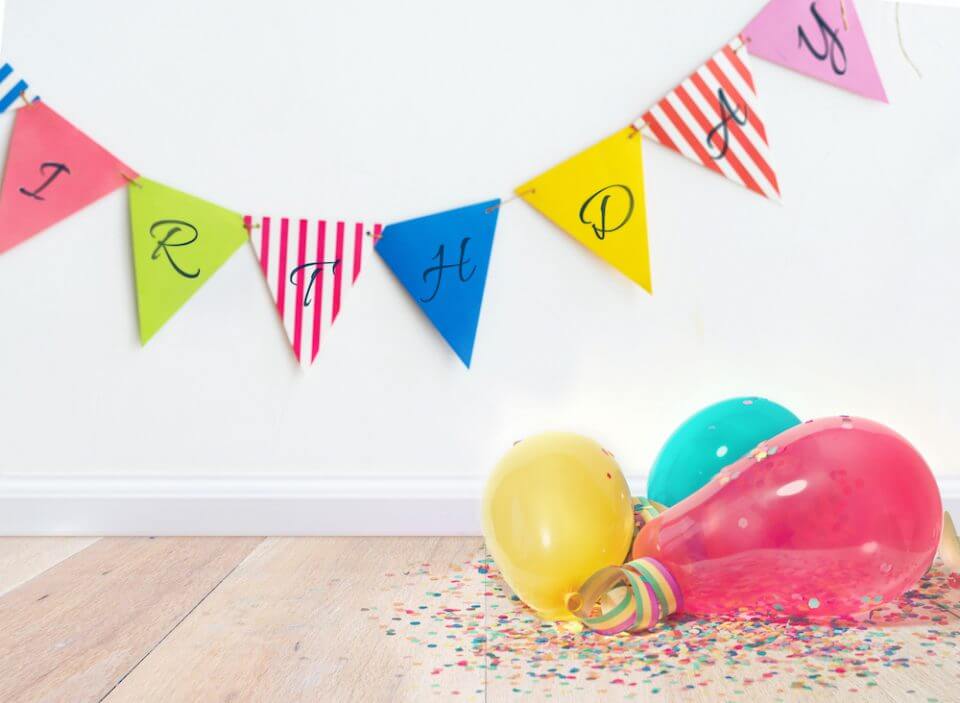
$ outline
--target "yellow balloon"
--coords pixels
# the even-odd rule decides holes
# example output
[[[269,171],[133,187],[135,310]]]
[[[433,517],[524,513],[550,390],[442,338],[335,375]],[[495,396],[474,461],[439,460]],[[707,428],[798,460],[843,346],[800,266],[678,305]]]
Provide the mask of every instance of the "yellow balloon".
[[[521,441],[505,455],[488,480],[483,498],[482,515],[483,530],[488,548],[507,583],[519,598],[546,620],[571,620],[577,591],[588,578],[603,567],[622,564],[630,548],[634,526],[631,496],[626,480],[613,456],[592,440],[570,433],[546,433]]]

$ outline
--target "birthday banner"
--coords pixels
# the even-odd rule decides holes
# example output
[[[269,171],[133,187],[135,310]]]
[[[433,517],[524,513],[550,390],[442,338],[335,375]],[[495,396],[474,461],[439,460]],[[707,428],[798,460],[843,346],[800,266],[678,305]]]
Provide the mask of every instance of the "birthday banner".
[[[0,128],[11,119],[10,138],[0,146],[4,167],[0,198],[0,254],[20,244],[112,192],[126,187],[129,199],[130,227],[141,344],[147,344],[239,249],[249,242],[298,364],[312,365],[339,316],[350,312],[349,298],[377,254],[433,327],[467,368],[472,363],[500,208],[508,202],[492,199],[396,223],[241,214],[140,175],[29,91],[28,78],[0,58]],[[644,142],[659,145],[763,197],[779,202],[781,194],[766,124],[750,58],[760,58],[871,100],[888,101],[853,0],[770,0],[747,26],[672,90],[626,126],[518,186],[514,194],[618,272],[652,294],[643,164]]]

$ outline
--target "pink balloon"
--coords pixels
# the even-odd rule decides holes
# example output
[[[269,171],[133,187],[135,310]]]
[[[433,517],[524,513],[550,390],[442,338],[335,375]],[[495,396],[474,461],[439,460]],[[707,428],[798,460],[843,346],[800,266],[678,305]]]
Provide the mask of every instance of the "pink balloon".
[[[681,611],[694,614],[718,614],[743,608],[772,614],[818,616],[846,615],[864,611],[896,598],[913,585],[933,562],[942,527],[942,506],[936,482],[920,454],[901,436],[872,420],[844,417],[818,419],[792,428],[761,444],[749,455],[724,468],[710,483],[645,525],[635,539],[632,558],[655,557],[677,580],[683,599]]]

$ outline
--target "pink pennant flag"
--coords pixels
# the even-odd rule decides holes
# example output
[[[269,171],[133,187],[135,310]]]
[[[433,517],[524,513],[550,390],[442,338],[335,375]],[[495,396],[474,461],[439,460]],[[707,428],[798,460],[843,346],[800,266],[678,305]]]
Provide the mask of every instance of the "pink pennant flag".
[[[742,32],[751,54],[869,98],[887,102],[887,98],[853,0],[771,0]]]
[[[296,357],[303,367],[310,365],[317,357],[321,344],[329,329],[337,319],[349,294],[355,286],[361,273],[369,264],[375,241],[380,235],[383,227],[379,224],[325,220],[292,219],[284,217],[253,217],[248,215],[243,219],[255,252]]]
[[[126,178],[135,179],[138,174],[125,165],[42,102],[35,102],[16,111],[0,196],[0,253],[7,250],[126,184]]]
[[[707,168],[768,198],[779,200],[780,191],[770,152],[765,125],[760,115],[759,101],[743,40],[737,36],[697,70],[637,120],[633,125],[644,137],[672,149]]]

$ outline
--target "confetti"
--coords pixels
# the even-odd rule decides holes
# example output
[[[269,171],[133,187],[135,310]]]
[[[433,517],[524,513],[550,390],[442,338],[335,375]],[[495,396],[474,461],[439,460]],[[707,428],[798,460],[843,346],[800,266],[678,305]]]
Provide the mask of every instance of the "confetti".
[[[707,696],[719,678],[740,695],[758,683],[773,687],[783,700],[819,691],[841,697],[875,688],[885,671],[938,666],[956,668],[951,674],[960,681],[960,578],[938,562],[915,586],[896,602],[877,605],[867,616],[845,619],[767,618],[745,611],[714,618],[677,617],[642,635],[599,636],[588,631],[580,633],[538,620],[505,585],[491,559],[485,558],[454,566],[442,577],[428,564],[415,565],[386,577],[384,587],[418,598],[416,603],[395,602],[390,613],[377,613],[375,608],[364,609],[364,615],[380,622],[386,637],[404,638],[412,649],[432,652],[433,695],[444,700],[455,693],[443,684],[444,675],[456,670],[482,670],[488,685],[521,696],[556,698],[558,687],[593,699],[635,693],[636,699]],[[410,589],[412,575],[421,577],[423,590]],[[914,700],[927,700],[923,692],[916,690]],[[811,609],[820,606],[816,598],[808,599]],[[863,602],[877,602],[871,594]],[[912,640],[920,646],[905,647]]]

